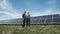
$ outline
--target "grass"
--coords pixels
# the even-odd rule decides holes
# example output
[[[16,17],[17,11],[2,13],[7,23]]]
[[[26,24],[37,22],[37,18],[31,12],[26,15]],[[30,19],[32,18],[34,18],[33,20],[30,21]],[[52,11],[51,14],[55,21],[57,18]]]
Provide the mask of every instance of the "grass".
[[[26,26],[25,26],[23,29],[21,25],[0,25],[0,34],[60,34],[60,25],[31,25],[30,27]]]

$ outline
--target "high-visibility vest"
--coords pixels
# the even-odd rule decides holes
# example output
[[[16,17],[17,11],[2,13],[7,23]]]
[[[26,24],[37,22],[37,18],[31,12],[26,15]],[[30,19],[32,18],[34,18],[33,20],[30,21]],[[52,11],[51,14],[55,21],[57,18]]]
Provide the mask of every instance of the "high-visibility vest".
[[[27,14],[27,18],[30,18],[30,16],[31,15]]]

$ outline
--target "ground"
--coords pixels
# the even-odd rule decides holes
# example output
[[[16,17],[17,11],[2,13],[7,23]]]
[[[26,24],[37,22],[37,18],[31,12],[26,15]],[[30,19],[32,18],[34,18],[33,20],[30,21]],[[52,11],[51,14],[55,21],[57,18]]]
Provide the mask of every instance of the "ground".
[[[0,25],[0,34],[60,34],[60,25],[30,25],[30,27],[26,26],[23,28],[21,27],[23,26],[16,24],[18,25]]]

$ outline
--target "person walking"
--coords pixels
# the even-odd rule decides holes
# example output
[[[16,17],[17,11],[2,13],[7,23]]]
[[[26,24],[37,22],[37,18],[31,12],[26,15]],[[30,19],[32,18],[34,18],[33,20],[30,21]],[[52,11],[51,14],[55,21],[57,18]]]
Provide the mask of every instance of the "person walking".
[[[23,23],[22,27],[25,27],[26,17],[26,11],[24,11],[24,13],[22,15]]]

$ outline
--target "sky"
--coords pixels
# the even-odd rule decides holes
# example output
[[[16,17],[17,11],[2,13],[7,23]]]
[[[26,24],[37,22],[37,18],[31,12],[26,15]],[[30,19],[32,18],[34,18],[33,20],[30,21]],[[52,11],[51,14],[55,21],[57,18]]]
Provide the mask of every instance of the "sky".
[[[24,13],[24,11],[30,12],[31,17],[36,16],[51,15],[52,14],[59,14],[60,12],[60,0],[0,0],[0,20],[12,19],[21,18],[23,13]]]

